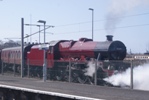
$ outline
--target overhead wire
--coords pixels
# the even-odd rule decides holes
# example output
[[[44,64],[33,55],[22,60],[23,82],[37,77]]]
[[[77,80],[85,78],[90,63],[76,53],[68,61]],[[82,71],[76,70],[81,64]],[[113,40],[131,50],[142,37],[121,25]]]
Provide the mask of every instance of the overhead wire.
[[[149,26],[149,24],[137,24],[139,25],[134,25],[122,26],[113,28],[105,29],[104,28],[100,29],[95,29],[94,31],[108,30],[116,29],[125,28],[136,27],[145,26]],[[53,34],[67,34],[74,33],[85,32],[89,32],[93,30],[84,30],[82,31],[76,31],[70,32],[56,33]]]
[[[145,13],[143,13],[130,15],[117,17],[108,19],[95,20],[94,22],[98,22],[102,21],[111,20],[119,18],[133,17],[136,16],[149,15],[149,12]],[[54,26],[57,28],[58,27],[70,26],[74,25],[78,25],[83,24],[90,23],[93,21],[87,21],[85,22],[81,22],[69,24],[61,25]],[[123,26],[114,28],[112,29],[125,28],[133,27],[144,26],[148,26],[149,24],[141,24],[143,25],[139,24],[141,25],[137,25]],[[80,31],[69,32],[57,33],[53,32],[49,32],[49,33],[56,34],[66,34],[73,33],[84,32],[88,32],[92,30],[84,30],[82,31],[78,30]],[[38,33],[39,33],[39,31],[35,32],[29,35],[30,36],[34,35]],[[106,29],[97,29],[93,30],[96,31],[104,30]],[[107,30],[113,30],[111,29],[113,28],[109,29]],[[44,30],[41,30],[40,33],[42,31]],[[23,37],[26,38],[28,37]]]
[[[111,20],[119,18],[124,18],[137,16],[148,15],[149,15],[149,12],[146,13],[134,14],[133,15],[121,16],[113,18],[108,19],[104,18],[106,19],[96,20],[93,22],[98,22],[102,21]],[[93,21],[84,21],[86,22],[81,22],[69,24],[62,25],[58,25],[55,27],[60,27],[69,26],[81,24],[91,23]]]

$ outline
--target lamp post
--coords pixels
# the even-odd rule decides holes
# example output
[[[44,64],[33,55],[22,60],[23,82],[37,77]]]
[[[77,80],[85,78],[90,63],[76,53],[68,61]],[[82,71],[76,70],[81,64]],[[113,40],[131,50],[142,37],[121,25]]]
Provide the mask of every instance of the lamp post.
[[[47,75],[47,71],[46,73],[47,69],[46,71],[47,68],[46,63],[46,57],[45,59],[46,55],[46,50],[44,48],[43,60],[44,58],[43,69],[43,80],[45,83],[47,76],[46,78]],[[46,21],[42,20],[37,21],[40,23],[43,23],[44,25],[44,43],[45,45],[45,40],[46,42],[45,37],[45,27]]]
[[[40,42],[40,25],[36,25],[39,27],[39,44]],[[45,29],[44,28],[44,30],[45,30]]]
[[[93,39],[93,35],[94,23],[93,24],[94,20],[94,9],[90,8],[88,9],[92,11],[92,41]]]
[[[24,76],[24,18],[21,18],[21,78],[25,77]]]

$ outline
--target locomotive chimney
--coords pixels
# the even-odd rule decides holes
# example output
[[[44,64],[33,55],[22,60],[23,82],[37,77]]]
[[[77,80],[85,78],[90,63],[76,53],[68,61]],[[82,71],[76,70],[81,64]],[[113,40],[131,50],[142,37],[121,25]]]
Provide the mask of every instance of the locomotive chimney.
[[[107,41],[113,41],[113,35],[106,35],[107,39]]]

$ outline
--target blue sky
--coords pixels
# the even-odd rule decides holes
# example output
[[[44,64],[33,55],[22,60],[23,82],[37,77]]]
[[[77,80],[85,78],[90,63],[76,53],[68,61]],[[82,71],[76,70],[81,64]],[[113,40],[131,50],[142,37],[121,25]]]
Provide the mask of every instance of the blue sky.
[[[0,2],[0,40],[6,41],[5,37],[16,41],[20,39],[12,39],[21,37],[21,18],[24,18],[25,24],[40,24],[36,22],[39,20],[45,20],[47,25],[51,25],[56,26],[45,31],[47,32],[46,37],[46,41],[66,39],[71,40],[77,40],[82,37],[91,38],[92,32],[92,22],[91,24],[92,12],[88,8],[94,8],[94,41],[105,41],[105,36],[108,34],[114,35],[114,40],[120,40],[126,45],[128,53],[130,50],[135,53],[142,53],[149,49],[149,0],[4,0]],[[111,21],[112,24],[115,23],[115,29],[109,31],[105,30],[105,25],[107,21],[107,15],[112,16],[111,12],[115,14],[114,17],[118,17],[115,22]],[[34,26],[30,27],[24,26],[25,30],[25,34],[30,34],[38,31],[38,27]],[[28,41],[34,42],[39,40],[38,33],[30,38],[29,37]],[[43,41],[43,33],[41,33],[41,41]]]

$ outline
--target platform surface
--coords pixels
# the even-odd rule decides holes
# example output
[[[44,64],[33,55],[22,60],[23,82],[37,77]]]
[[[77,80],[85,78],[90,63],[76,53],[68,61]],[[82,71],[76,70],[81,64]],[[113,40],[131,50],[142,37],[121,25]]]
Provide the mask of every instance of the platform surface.
[[[77,96],[93,98],[99,100],[97,99],[108,100],[149,100],[149,91],[134,90],[126,89],[115,88],[113,87],[98,86],[83,84],[73,83],[63,82],[53,81],[49,81],[43,82],[43,81],[39,79],[23,78],[11,76],[0,75],[0,87],[6,86],[17,87],[17,89],[22,88],[29,89],[39,91],[45,91],[49,92],[60,93],[69,95],[73,95]],[[27,90],[29,91],[31,90]]]

